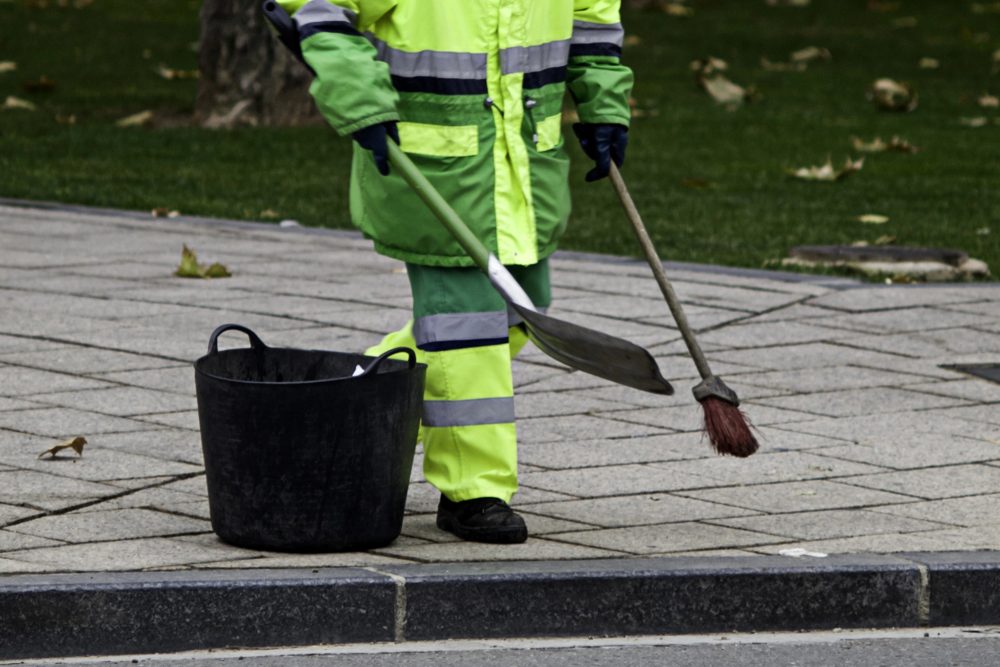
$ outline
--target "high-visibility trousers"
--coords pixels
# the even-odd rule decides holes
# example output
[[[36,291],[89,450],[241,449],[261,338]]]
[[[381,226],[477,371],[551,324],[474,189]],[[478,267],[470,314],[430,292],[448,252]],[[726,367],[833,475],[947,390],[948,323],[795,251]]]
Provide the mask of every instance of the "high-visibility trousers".
[[[401,330],[391,333],[365,353],[373,356],[396,346],[415,348],[419,362],[428,364],[421,429],[425,478],[453,502],[483,497],[496,497],[508,502],[517,489],[517,461],[513,382],[510,362],[529,339],[517,315],[510,310],[482,272],[475,268],[453,267],[445,268],[406,264],[413,298],[413,318]],[[551,301],[548,261],[544,260],[534,265],[508,267],[538,308],[547,308]]]

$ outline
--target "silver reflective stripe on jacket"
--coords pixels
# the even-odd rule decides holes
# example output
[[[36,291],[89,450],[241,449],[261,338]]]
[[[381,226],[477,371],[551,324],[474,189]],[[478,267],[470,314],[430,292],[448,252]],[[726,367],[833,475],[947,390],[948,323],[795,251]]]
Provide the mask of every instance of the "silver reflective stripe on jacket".
[[[295,13],[294,20],[300,30],[307,25],[319,23],[330,23],[341,22],[352,26],[356,26],[357,15],[352,11],[332,4],[327,0],[310,0]]]
[[[412,52],[396,49],[370,34],[366,35],[378,51],[378,59],[388,63],[392,75],[402,77],[432,77],[450,79],[482,80],[487,78],[487,55],[483,53],[470,53],[426,50],[417,52]]]
[[[621,23],[609,24],[602,24],[575,20],[571,43],[575,45],[605,43],[622,47],[624,40],[624,30]]]
[[[437,314],[418,318],[414,321],[413,332],[416,344],[420,346],[432,343],[459,341],[493,340],[508,337],[508,314],[502,311],[493,312]]]
[[[515,418],[513,397],[446,401],[425,401],[423,411],[423,425],[430,427],[451,427],[514,422]]]
[[[507,48],[500,51],[500,62],[502,74],[539,72],[548,69],[566,66],[569,58],[570,40],[561,40],[528,47],[521,46]]]

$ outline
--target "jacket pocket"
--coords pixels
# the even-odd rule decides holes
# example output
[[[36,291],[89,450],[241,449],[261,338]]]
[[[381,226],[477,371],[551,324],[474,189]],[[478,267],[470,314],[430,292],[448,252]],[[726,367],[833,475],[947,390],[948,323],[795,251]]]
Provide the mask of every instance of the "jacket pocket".
[[[441,157],[465,157],[478,155],[479,150],[478,129],[476,125],[453,126],[408,122],[398,122],[398,128],[402,149],[407,153]]]
[[[543,118],[538,124],[537,129],[538,138],[537,149],[540,152],[551,150],[559,146],[561,139],[562,113]]]

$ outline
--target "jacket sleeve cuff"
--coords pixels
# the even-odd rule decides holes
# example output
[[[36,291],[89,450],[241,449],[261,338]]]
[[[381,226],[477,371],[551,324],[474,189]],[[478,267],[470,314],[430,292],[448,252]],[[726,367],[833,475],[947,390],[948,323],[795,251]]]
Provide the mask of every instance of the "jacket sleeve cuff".
[[[346,136],[364,128],[381,123],[400,120],[399,115],[396,111],[390,111],[361,119],[347,125],[335,127],[336,131],[342,136]]]

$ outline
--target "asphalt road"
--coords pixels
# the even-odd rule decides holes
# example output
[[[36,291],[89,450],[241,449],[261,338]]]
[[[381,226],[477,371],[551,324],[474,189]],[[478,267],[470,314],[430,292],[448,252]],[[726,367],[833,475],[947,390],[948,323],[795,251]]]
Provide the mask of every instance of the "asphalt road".
[[[153,667],[315,667],[331,665],[339,667],[473,667],[490,665],[570,667],[652,665],[669,665],[673,667],[745,666],[860,667],[905,667],[994,666],[1000,663],[1000,628],[946,628],[942,629],[855,632],[790,633],[717,636],[651,637],[605,639],[573,638],[548,640],[471,641],[318,647],[261,651],[226,651],[193,653],[170,656],[118,656],[0,663],[35,666],[48,665],[105,665],[119,667],[143,664]]]

